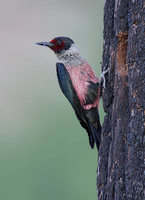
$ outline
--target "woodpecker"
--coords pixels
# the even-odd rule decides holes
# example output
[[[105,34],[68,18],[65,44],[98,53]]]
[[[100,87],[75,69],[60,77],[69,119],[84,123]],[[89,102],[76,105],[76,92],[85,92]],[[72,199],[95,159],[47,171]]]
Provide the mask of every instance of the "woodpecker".
[[[82,127],[87,131],[91,148],[95,148],[94,147],[95,142],[98,150],[99,150],[101,135],[101,127],[98,109],[100,97],[100,88],[99,79],[95,75],[91,67],[86,60],[82,58],[76,45],[73,40],[67,37],[57,37],[48,42],[39,42],[35,44],[48,47],[54,52],[58,59],[58,61],[56,64],[56,68],[59,85],[63,93],[68,100],[72,106],[79,121]]]

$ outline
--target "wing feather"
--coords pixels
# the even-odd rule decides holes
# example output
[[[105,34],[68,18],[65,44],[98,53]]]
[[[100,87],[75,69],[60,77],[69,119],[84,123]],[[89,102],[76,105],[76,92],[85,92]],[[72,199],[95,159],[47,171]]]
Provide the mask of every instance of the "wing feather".
[[[89,84],[88,89],[88,93],[87,93],[85,98],[86,104],[86,105],[91,104],[93,104],[98,97],[99,99],[99,91],[98,93],[99,89],[99,82],[95,83],[90,81],[88,81]]]

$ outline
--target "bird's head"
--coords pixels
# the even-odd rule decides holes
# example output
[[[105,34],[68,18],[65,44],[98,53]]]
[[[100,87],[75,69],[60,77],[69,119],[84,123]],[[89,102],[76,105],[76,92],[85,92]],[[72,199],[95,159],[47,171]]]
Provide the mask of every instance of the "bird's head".
[[[48,47],[52,50],[53,50],[55,54],[59,54],[63,53],[71,48],[74,44],[73,40],[67,37],[57,37],[53,39],[49,42],[39,42],[35,44],[43,46]]]

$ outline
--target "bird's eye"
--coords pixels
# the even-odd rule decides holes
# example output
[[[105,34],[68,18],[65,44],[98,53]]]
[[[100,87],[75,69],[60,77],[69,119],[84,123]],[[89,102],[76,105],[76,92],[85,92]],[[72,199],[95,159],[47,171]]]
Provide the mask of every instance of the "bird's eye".
[[[58,40],[57,39],[57,44],[60,45],[61,45],[62,41]]]

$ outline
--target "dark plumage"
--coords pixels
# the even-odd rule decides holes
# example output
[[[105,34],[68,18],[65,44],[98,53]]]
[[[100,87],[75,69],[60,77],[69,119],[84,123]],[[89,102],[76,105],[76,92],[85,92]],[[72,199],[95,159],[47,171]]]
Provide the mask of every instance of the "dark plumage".
[[[95,147],[94,146],[94,142],[96,142],[97,148],[99,149],[101,133],[101,127],[99,118],[98,109],[96,108],[92,108],[89,110],[85,110],[81,104],[77,94],[72,84],[72,82],[69,74],[67,70],[63,64],[61,63],[57,63],[56,65],[57,71],[57,75],[59,84],[61,89],[63,93],[71,104],[79,121],[83,128],[85,128],[88,133],[89,141],[91,148]],[[92,89],[90,85],[91,91],[90,95],[91,97]],[[98,84],[95,84],[97,88],[98,88]],[[92,85],[94,89],[94,85],[92,83]]]

